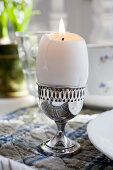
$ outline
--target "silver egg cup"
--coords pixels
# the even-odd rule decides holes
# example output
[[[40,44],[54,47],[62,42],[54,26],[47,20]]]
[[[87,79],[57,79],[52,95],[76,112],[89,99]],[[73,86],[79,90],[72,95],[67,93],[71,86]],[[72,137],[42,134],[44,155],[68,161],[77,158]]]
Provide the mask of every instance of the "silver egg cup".
[[[38,146],[38,150],[45,155],[50,155],[62,157],[63,155],[67,156],[73,153],[74,154],[80,150],[80,145],[78,142],[70,140],[65,134],[65,126],[68,121],[72,119],[81,111],[83,104],[85,92],[85,87],[65,87],[63,86],[59,87],[51,85],[39,84],[38,82],[38,90],[39,104],[43,111],[49,118],[54,120],[57,126],[58,130],[55,136],[50,140],[44,142]]]

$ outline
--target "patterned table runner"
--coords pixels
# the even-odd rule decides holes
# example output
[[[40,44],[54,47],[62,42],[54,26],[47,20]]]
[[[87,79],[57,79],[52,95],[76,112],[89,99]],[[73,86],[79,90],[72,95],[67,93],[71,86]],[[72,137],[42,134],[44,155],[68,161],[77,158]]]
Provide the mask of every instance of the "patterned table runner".
[[[26,108],[21,108],[17,110],[6,115],[0,116],[0,155],[2,155],[6,157],[17,161],[21,163],[23,163],[36,169],[43,170],[75,170],[73,169],[88,170],[104,170],[102,169],[108,170],[113,169],[113,161],[109,159],[95,148],[90,142],[87,135],[86,129],[87,123],[83,124],[84,123],[79,123],[75,121],[70,121],[66,127],[67,136],[71,139],[76,140],[81,144],[81,151],[77,154],[69,158],[63,157],[61,158],[49,156],[45,156],[39,153],[37,149],[37,145],[46,140],[54,135],[56,131],[56,127],[50,119],[46,119],[48,118],[42,114],[40,110],[35,108],[36,107],[30,107]],[[101,112],[99,110],[95,110],[83,109],[84,110],[80,113],[83,114],[90,114],[97,113]],[[46,124],[42,124],[40,123],[44,123],[44,121],[48,123]]]

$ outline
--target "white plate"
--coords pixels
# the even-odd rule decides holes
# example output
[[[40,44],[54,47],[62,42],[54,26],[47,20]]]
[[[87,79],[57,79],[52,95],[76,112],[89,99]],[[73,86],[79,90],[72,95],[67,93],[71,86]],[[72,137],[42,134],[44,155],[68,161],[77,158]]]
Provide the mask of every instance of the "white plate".
[[[113,110],[105,112],[104,113],[100,115],[95,119],[91,121],[88,125],[87,130],[89,138],[92,144],[100,151],[113,160]]]
[[[84,104],[91,107],[105,108],[109,109],[107,108],[113,108],[113,96],[105,96],[91,95],[87,95],[85,99],[85,100]]]

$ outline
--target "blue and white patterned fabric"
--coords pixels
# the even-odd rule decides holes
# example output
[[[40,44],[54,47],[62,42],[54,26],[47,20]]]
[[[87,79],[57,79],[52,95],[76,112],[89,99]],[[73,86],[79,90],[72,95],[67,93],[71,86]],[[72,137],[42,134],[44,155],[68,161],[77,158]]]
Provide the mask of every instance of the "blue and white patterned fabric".
[[[68,131],[66,129],[67,135],[68,137],[74,140],[78,140],[81,145],[81,150],[78,154],[70,156],[70,158],[67,158],[64,156],[61,158],[50,156],[45,156],[40,153],[37,149],[37,145],[41,143],[43,141],[47,139],[52,137],[56,131],[56,128],[54,124],[51,124],[51,126],[43,124],[31,123],[32,122],[37,119],[33,115],[34,108],[29,107],[27,108],[21,108],[15,111],[5,115],[0,116],[0,155],[1,155],[27,165],[36,169],[47,170],[51,169],[52,170],[54,169],[59,170],[71,170],[78,169],[83,170],[81,169],[92,170],[94,169],[99,170],[108,169],[113,169],[113,161],[109,159],[97,150],[94,147],[90,142],[87,136],[86,130],[87,122],[86,124],[82,124],[75,122],[70,122],[67,126]],[[38,118],[38,113],[37,116]]]

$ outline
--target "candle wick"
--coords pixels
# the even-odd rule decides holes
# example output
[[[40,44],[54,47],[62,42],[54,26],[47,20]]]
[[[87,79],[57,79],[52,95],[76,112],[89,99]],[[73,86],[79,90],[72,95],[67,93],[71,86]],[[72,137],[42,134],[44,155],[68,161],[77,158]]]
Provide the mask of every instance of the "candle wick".
[[[64,41],[64,38],[62,38],[62,41]]]

